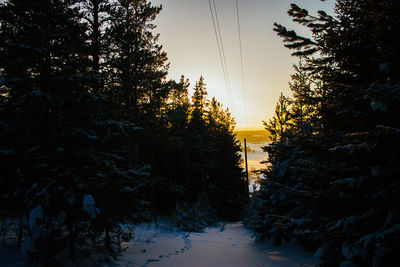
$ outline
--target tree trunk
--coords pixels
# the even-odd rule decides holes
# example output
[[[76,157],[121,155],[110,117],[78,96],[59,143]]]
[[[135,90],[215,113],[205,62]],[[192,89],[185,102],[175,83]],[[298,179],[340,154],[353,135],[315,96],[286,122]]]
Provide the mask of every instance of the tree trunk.
[[[93,10],[93,26],[92,43],[93,41],[92,48],[92,58],[93,56],[92,69],[93,75],[95,75],[93,78],[93,92],[95,93],[99,93],[100,87],[100,77],[98,76],[100,72],[100,32],[99,27],[100,29],[99,14],[99,9],[100,1],[98,0],[92,0]]]

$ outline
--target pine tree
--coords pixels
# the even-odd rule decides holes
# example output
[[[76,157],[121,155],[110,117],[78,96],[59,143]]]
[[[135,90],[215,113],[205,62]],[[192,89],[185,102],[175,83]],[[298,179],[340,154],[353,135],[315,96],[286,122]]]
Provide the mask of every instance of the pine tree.
[[[73,2],[55,1],[51,3],[47,1],[31,3],[24,1],[9,1],[1,7],[2,17],[1,28],[2,42],[1,51],[2,63],[1,67],[4,80],[3,87],[6,91],[6,105],[13,118],[10,122],[5,145],[13,150],[18,163],[14,165],[14,171],[7,174],[6,179],[14,180],[14,188],[8,188],[15,192],[15,202],[20,204],[16,208],[21,217],[20,224],[24,221],[24,217],[30,217],[29,236],[25,238],[25,244],[34,239],[35,249],[42,255],[32,254],[32,257],[38,261],[47,260],[44,252],[46,249],[49,256],[55,253],[57,240],[52,237],[60,230],[52,225],[57,214],[56,205],[61,204],[56,194],[63,195],[57,192],[59,184],[58,173],[61,162],[62,148],[57,145],[62,127],[60,121],[65,120],[62,108],[71,104],[71,98],[66,95],[77,97],[82,91],[78,85],[77,80],[85,80],[85,75],[81,66],[80,51],[84,45],[81,35],[83,29],[79,23],[80,16],[76,9],[72,8]],[[35,229],[34,211],[41,214],[42,225]],[[22,240],[23,230],[21,225],[18,239]],[[47,240],[47,248],[39,247]],[[38,235],[38,229],[43,229],[43,234]]]
[[[111,25],[106,32],[106,37],[109,43],[110,50],[107,55],[107,66],[110,83],[108,85],[108,93],[117,101],[121,108],[123,116],[128,120],[137,124],[143,124],[148,121],[153,121],[153,118],[161,112],[161,107],[168,95],[168,90],[163,84],[163,80],[167,74],[168,67],[165,63],[167,59],[166,54],[157,42],[159,37],[158,35],[153,35],[152,30],[156,27],[152,23],[156,16],[161,11],[161,7],[152,6],[144,0],[139,1],[121,0],[111,7],[110,12]],[[140,120],[139,114],[146,114],[148,118]]]
[[[15,0],[1,6],[1,12],[5,14],[1,22],[2,50],[2,88],[5,92],[2,104],[6,107],[1,117],[6,119],[2,150],[11,152],[2,159],[2,163],[13,159],[17,162],[4,171],[6,179],[4,192],[1,197],[8,203],[16,203],[11,209],[20,219],[20,240],[25,239],[23,246],[34,245],[28,249],[31,259],[44,265],[53,265],[62,259],[58,256],[68,254],[77,259],[85,255],[85,251],[76,251],[75,247],[85,247],[90,251],[103,249],[105,258],[117,255],[121,237],[119,223],[128,220],[140,220],[147,215],[141,212],[146,209],[144,197],[140,192],[146,184],[143,178],[148,175],[143,164],[135,160],[135,147],[121,148],[137,129],[132,123],[117,120],[106,108],[109,104],[100,94],[93,95],[93,85],[90,73],[92,66],[85,52],[87,27],[82,22],[82,15],[73,1],[31,2]],[[133,204],[126,207],[122,207],[127,200]],[[10,197],[9,191],[16,192]]]
[[[166,54],[158,43],[158,35],[153,35],[153,22],[162,7],[154,7],[145,0],[133,1],[72,0],[30,1],[11,0],[0,4],[0,173],[0,212],[5,219],[17,220],[18,240],[33,262],[46,266],[53,266],[65,261],[78,262],[87,257],[95,264],[108,262],[119,255],[121,242],[129,239],[131,234],[122,224],[141,222],[159,214],[170,214],[181,205],[193,211],[190,220],[197,222],[200,230],[218,217],[226,219],[238,219],[245,200],[238,144],[233,134],[234,122],[229,113],[214,99],[209,103],[203,78],[196,84],[194,97],[191,104],[188,93],[189,81],[182,78],[180,82],[166,81],[168,67]]]
[[[208,137],[205,118],[206,118],[208,101],[206,97],[207,93],[203,77],[200,77],[199,81],[196,82],[192,99],[192,105],[188,129],[190,144],[188,155],[191,162],[188,175],[190,178],[188,196],[193,193],[193,196],[197,197],[204,189],[207,173],[207,169],[205,166],[209,165],[211,149],[211,141]]]
[[[182,76],[179,83],[174,86],[170,93],[170,105],[168,117],[171,122],[171,131],[172,133],[186,128],[189,120],[190,105],[191,106],[188,93],[188,89],[190,85],[189,80]]]
[[[240,145],[236,138],[234,131],[236,121],[232,118],[228,109],[224,110],[221,104],[214,98],[212,97],[207,118],[209,137],[213,142],[214,152],[212,156],[212,161],[214,165],[210,171],[208,185],[210,189],[210,197],[212,202],[215,206],[217,214],[224,219],[231,220],[237,220],[241,218],[243,207],[247,199],[247,190],[241,166],[242,161],[240,153]]]
[[[257,197],[258,213],[253,217],[254,229],[263,235],[277,240],[295,238],[304,244],[318,249],[316,256],[325,265],[350,264],[388,266],[394,261],[394,252],[399,246],[398,198],[394,192],[398,190],[399,185],[394,179],[398,172],[398,147],[388,145],[398,139],[399,120],[393,115],[398,113],[395,103],[398,98],[399,53],[390,37],[399,33],[399,20],[396,15],[399,11],[398,1],[348,1],[336,2],[336,18],[320,10],[315,17],[293,3],[288,13],[295,21],[308,27],[313,34],[313,38],[304,38],[276,23],[275,29],[285,42],[285,46],[295,51],[293,55],[301,57],[302,63],[298,65],[291,86],[293,97],[291,113],[294,124],[285,140],[273,142],[267,149],[270,165],[265,171],[265,180]]]
[[[104,92],[104,86],[103,88],[104,79],[103,75],[104,69],[103,63],[105,59],[105,54],[108,48],[107,46],[104,29],[109,21],[110,2],[106,0],[81,0],[82,6],[84,7],[82,11],[83,15],[83,18],[87,25],[86,37],[88,45],[86,52],[88,54],[89,66],[91,77],[91,89],[93,93],[97,93]]]
[[[265,125],[267,130],[271,136],[273,141],[283,140],[281,139],[284,138],[284,134],[286,131],[286,129],[291,127],[291,123],[292,117],[288,109],[288,105],[290,104],[290,100],[287,98],[281,93],[277,104],[275,108],[275,113],[273,118],[267,122],[264,122],[264,126]]]

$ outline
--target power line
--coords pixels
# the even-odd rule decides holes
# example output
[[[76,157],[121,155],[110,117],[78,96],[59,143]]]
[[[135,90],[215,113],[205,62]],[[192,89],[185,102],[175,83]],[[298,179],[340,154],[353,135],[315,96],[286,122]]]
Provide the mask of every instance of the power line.
[[[214,7],[215,15],[217,26],[219,37],[221,45],[222,57],[223,57],[226,74],[228,83],[229,91],[231,100],[230,98],[231,103],[232,101],[232,97],[231,88],[230,82],[228,69],[227,66],[225,54],[223,45],[221,31],[220,29],[218,15],[216,6],[215,1],[216,0],[212,0],[213,2]],[[231,104],[232,107],[232,102]]]
[[[213,0],[209,0],[209,5],[213,24],[214,32],[216,37],[218,49],[219,54],[222,68],[225,82],[229,101],[231,108],[233,108],[231,90],[230,82],[226,61],[223,45],[221,32],[220,30],[218,16],[216,7],[215,0]],[[212,6],[211,1],[214,2]]]
[[[242,84],[243,95],[244,107],[245,119],[245,123],[246,129],[248,128],[247,121],[247,105],[245,87],[244,70],[243,57],[242,48],[241,33],[240,26],[239,9],[238,0],[236,0],[236,4],[237,22],[239,38],[240,57],[241,65]]]

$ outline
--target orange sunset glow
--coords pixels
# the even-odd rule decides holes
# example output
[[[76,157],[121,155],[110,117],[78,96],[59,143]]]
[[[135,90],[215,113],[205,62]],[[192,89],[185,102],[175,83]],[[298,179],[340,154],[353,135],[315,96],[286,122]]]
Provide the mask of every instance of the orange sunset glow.
[[[205,79],[209,96],[214,96],[230,110],[237,123],[237,129],[263,129],[262,121],[272,117],[277,99],[280,93],[290,95],[288,85],[292,71],[292,64],[297,63],[297,59],[290,56],[291,52],[283,46],[282,41],[273,30],[273,23],[277,22],[299,30],[299,33],[309,34],[293,22],[287,15],[287,11],[291,3],[295,3],[313,13],[321,9],[332,13],[334,1],[323,2],[319,1],[299,0],[295,1],[287,0],[255,0],[239,1],[240,23],[242,44],[247,114],[247,126],[246,124],[241,72],[238,32],[235,0],[216,1],[216,5],[232,94],[232,107],[230,103],[219,57],[208,0],[154,0],[153,4],[162,5],[163,9],[157,18],[155,32],[160,33],[160,42],[168,54],[170,65],[169,78],[179,80],[181,74],[190,79],[192,87],[202,74]]]

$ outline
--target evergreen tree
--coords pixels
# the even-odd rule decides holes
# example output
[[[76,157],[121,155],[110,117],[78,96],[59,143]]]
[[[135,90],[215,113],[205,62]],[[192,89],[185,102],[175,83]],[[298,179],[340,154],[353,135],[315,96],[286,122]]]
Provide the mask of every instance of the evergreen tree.
[[[109,12],[111,3],[106,0],[81,0],[82,6],[84,7],[82,11],[83,15],[83,18],[87,25],[86,37],[88,45],[86,51],[88,55],[89,65],[88,63],[91,76],[91,88],[93,93],[98,93],[102,91],[104,94],[103,82],[104,84],[104,76],[103,78],[105,54],[108,49],[104,31],[110,19]]]
[[[167,59],[166,54],[157,42],[159,37],[158,35],[154,36],[152,30],[156,27],[152,23],[156,16],[161,11],[161,7],[155,7],[143,0],[140,1],[122,0],[117,2],[110,8],[110,19],[111,23],[106,32],[106,36],[110,49],[107,55],[107,66],[109,78],[108,93],[111,97],[117,101],[121,108],[122,114],[126,119],[140,125],[148,121],[153,121],[155,116],[161,112],[161,107],[168,95],[167,87],[163,85],[163,81],[167,74],[168,67],[165,63]],[[138,118],[139,114],[146,115],[146,118]]]
[[[268,123],[264,121],[264,124],[269,132],[270,136],[271,136],[273,141],[281,140],[284,136],[285,131],[286,133],[286,128],[289,128],[291,125],[291,115],[288,109],[288,106],[290,102],[291,101],[287,98],[281,93],[277,104],[275,108],[275,112],[274,116]]]
[[[205,87],[204,78],[201,76],[198,82],[197,81],[194,90],[194,92],[192,97],[193,107],[195,111],[200,113],[202,116],[202,118],[204,114],[203,114],[207,105],[207,100],[205,96],[207,95],[206,89]]]
[[[233,133],[234,121],[214,98],[209,106],[203,77],[196,85],[192,104],[188,94],[189,82],[182,77],[180,82],[166,81],[168,67],[166,54],[158,43],[158,35],[153,35],[153,21],[161,9],[144,0],[105,1],[101,0],[73,0],[31,1],[11,0],[0,4],[0,173],[0,207],[1,219],[15,221],[19,241],[31,260],[44,266],[53,266],[65,261],[79,262],[82,258],[89,258],[95,264],[107,262],[119,255],[121,242],[128,239],[131,233],[123,224],[140,222],[161,214],[171,215],[180,205],[192,211],[190,220],[199,222],[198,231],[216,218],[239,219],[244,201],[242,173],[240,167],[239,147]],[[9,230],[2,228],[3,235]]]
[[[105,258],[116,255],[121,237],[117,224],[128,219],[140,219],[144,207],[143,198],[137,190],[144,187],[142,177],[147,176],[142,164],[131,160],[136,147],[120,148],[137,128],[129,122],[117,121],[105,109],[106,103],[103,97],[92,95],[90,68],[85,51],[85,34],[87,30],[75,2],[71,1],[32,2],[20,1],[10,1],[1,6],[2,17],[0,34],[2,38],[1,50],[2,88],[4,92],[2,118],[6,124],[1,149],[7,152],[2,162],[12,160],[16,163],[4,170],[5,186],[1,196],[5,204],[12,203],[11,212],[20,218],[19,240],[25,239],[24,244],[33,260],[44,265],[55,265],[66,253],[76,258],[85,257],[85,250],[76,251],[75,247],[85,247],[89,250],[105,251]],[[128,201],[133,204],[123,208],[124,201]]]
[[[189,80],[182,76],[179,83],[174,86],[170,93],[170,105],[168,117],[171,122],[171,132],[173,133],[182,130],[186,128],[189,121],[189,115],[191,106],[188,93],[188,89],[190,85]]]
[[[189,124],[188,123],[189,143],[190,147],[189,148],[188,155],[190,160],[188,177],[189,179],[189,185],[188,198],[191,194],[194,199],[199,196],[200,192],[204,191],[205,182],[208,175],[208,168],[211,161],[212,145],[212,141],[209,137],[208,131],[206,125],[206,118],[208,102],[206,97],[207,93],[203,77],[200,77],[199,81],[196,82],[192,98],[192,105]]]
[[[240,153],[240,143],[236,140],[236,136],[234,130],[236,122],[232,117],[228,109],[223,110],[222,105],[214,98],[212,98],[207,119],[208,129],[210,137],[213,142],[214,152],[212,156],[212,161],[214,164],[209,175],[209,180],[208,185],[210,189],[210,197],[215,206],[218,215],[225,219],[232,220],[241,220],[243,207],[247,199],[247,190],[241,165],[242,161]]]
[[[271,237],[278,241],[293,238],[312,248],[318,248],[316,256],[324,265],[355,264],[363,266],[390,266],[395,260],[395,252],[399,246],[399,199],[396,193],[400,184],[394,180],[399,170],[397,146],[399,121],[394,115],[398,113],[398,82],[399,62],[398,51],[390,37],[399,33],[398,1],[337,1],[335,11],[337,16],[333,17],[320,10],[315,17],[293,3],[288,13],[295,21],[308,27],[313,34],[313,38],[304,38],[276,23],[275,29],[284,39],[286,47],[295,50],[294,55],[302,58],[302,63],[297,66],[291,87],[293,95],[291,110],[293,127],[288,128],[287,138],[279,138],[267,147],[269,165],[264,172],[265,179],[255,199],[257,210],[252,219],[254,229],[264,237]]]
[[[192,231],[201,230],[207,223],[211,223],[220,218],[227,220],[240,219],[242,208],[246,200],[245,189],[242,170],[240,166],[241,160],[239,152],[240,148],[233,132],[235,123],[228,110],[223,110],[221,104],[214,99],[210,102],[206,97],[207,93],[203,76],[195,85],[191,103],[189,103],[187,90],[190,83],[182,77],[180,83],[175,85],[171,93],[171,108],[169,120],[170,129],[168,139],[169,155],[173,155],[170,161],[163,161],[169,164],[170,176],[175,184],[169,190],[165,188],[163,192],[170,192],[165,196],[176,200],[175,204],[178,208],[177,213],[190,214],[179,219],[178,224],[184,229]],[[166,203],[165,199],[160,203]]]

